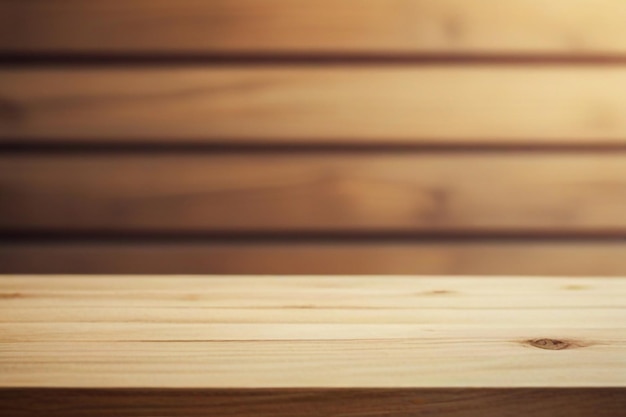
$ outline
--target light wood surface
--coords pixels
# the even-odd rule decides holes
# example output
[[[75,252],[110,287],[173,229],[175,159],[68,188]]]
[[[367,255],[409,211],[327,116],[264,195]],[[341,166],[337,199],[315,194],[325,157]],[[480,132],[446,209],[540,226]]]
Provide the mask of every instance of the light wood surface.
[[[624,144],[626,139],[626,72],[621,66],[543,67],[502,66],[326,67],[298,67],[280,66],[258,67],[234,66],[194,68],[118,68],[0,69],[0,142],[53,142],[66,141],[120,143],[239,143],[328,144],[347,143],[408,144]]]
[[[626,157],[622,154],[526,154],[504,153],[472,154],[297,154],[115,155],[25,155],[19,154],[0,156],[0,183],[3,189],[0,195],[0,229],[19,231],[99,231],[105,233],[153,232],[176,233],[275,231],[360,232],[392,232],[403,233],[459,230],[472,232],[501,231],[542,234],[552,232],[623,234],[626,230]]]
[[[584,240],[553,241],[540,239],[483,241],[479,239],[420,241],[401,242],[377,239],[362,239],[350,242],[330,239],[322,243],[304,239],[280,242],[260,239],[231,243],[219,240],[206,242],[200,241],[138,240],[109,242],[98,240],[69,242],[55,239],[45,242],[5,242],[0,245],[0,273],[55,274],[377,274],[488,275],[617,276],[626,276],[626,243],[622,241]]]
[[[118,52],[147,53],[214,53],[218,52],[257,53],[261,52],[306,53],[455,53],[502,54],[549,53],[578,55],[593,54],[623,54],[626,50],[626,7],[621,0],[576,0],[547,2],[538,0],[508,0],[506,4],[487,0],[318,0],[313,2],[304,0],[180,0],[175,3],[163,0],[63,1],[32,0],[26,1],[4,0],[0,2],[0,51],[113,53]]]
[[[14,276],[0,277],[0,408],[14,416],[214,416],[321,416],[401,416],[431,413],[444,417],[499,416],[522,412],[543,417],[590,416],[622,416],[626,400],[626,281],[622,278],[569,278],[378,276],[200,276]]]
[[[229,388],[451,388],[626,387],[626,286],[623,279],[581,278],[556,278],[376,277],[253,276],[245,277],[150,277],[146,276],[70,277],[5,276],[0,279],[0,370],[0,386],[7,388]]]

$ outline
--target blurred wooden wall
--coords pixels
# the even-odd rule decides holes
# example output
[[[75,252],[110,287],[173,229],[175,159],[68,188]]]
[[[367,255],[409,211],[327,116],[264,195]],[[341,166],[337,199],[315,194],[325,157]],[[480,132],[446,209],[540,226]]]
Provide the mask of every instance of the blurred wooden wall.
[[[0,273],[297,273],[599,275],[626,275],[626,3],[621,0],[504,1],[476,0],[0,0]]]

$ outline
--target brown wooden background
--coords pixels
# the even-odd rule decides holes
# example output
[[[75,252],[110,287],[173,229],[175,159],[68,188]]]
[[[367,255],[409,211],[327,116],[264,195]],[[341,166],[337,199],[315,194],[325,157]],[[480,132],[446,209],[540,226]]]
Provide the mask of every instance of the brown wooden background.
[[[599,275],[626,275],[626,3],[621,0],[510,0],[503,2],[484,0],[0,0],[0,273],[297,273]]]

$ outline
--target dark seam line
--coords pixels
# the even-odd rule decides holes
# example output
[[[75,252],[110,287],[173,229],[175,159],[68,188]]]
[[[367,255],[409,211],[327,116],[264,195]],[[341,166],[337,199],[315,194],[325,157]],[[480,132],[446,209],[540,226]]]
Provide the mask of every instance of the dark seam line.
[[[17,52],[13,50],[0,50],[0,66],[7,67],[46,66],[50,67],[87,66],[147,66],[151,65],[168,66],[228,66],[233,65],[250,66],[390,66],[431,65],[517,65],[540,66],[581,65],[626,65],[626,54],[591,53],[583,54],[553,53],[428,53],[395,53],[375,52],[365,53],[353,51],[334,52],[276,51],[255,52],[242,50],[229,53],[217,53],[197,51],[181,52],[163,52],[147,50],[128,52],[105,51],[99,52],[74,52],[61,50],[41,52]]]
[[[278,141],[271,139],[229,140],[225,139],[219,140],[209,139],[203,143],[197,140],[188,142],[180,141],[173,143],[171,138],[158,138],[133,140],[123,143],[100,138],[93,138],[82,140],[68,140],[61,138],[46,138],[45,140],[23,139],[2,139],[0,146],[0,156],[21,155],[37,156],[66,155],[94,156],[131,154],[162,155],[178,154],[185,155],[221,155],[225,154],[240,155],[303,155],[335,153],[344,155],[381,154],[467,154],[519,153],[540,154],[575,154],[582,153],[605,154],[626,153],[626,140],[613,140],[591,139],[583,143],[566,143],[566,139],[539,141],[535,139],[535,143],[511,142],[507,143],[497,139],[489,139],[451,142],[432,139],[415,140],[416,143],[405,143],[395,140],[382,138],[374,143],[365,143],[357,138],[350,140],[342,139],[338,140],[309,138]]]
[[[277,231],[216,231],[198,232],[194,231],[134,230],[86,230],[78,231],[56,230],[8,230],[0,231],[0,244],[31,243],[62,243],[153,243],[230,243],[234,244],[249,243],[288,243],[292,244],[337,243],[409,243],[464,242],[468,243],[489,242],[515,243],[520,242],[578,242],[601,241],[626,243],[626,230],[621,229],[593,230],[507,230],[499,231],[471,230],[443,231],[366,231],[342,231],[324,230],[316,231],[296,230],[283,232]]]

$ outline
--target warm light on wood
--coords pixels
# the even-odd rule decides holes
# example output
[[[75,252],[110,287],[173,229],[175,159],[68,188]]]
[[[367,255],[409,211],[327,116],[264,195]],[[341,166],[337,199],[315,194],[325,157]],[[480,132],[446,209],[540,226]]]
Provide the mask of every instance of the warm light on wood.
[[[305,55],[309,53],[371,53],[384,55],[429,53],[436,54],[557,54],[581,56],[592,54],[624,55],[626,51],[626,6],[622,0],[510,0],[503,2],[488,0],[214,0],[207,1],[189,0],[131,0],[97,1],[69,0],[60,1],[40,0],[18,1],[0,0],[0,50],[45,52],[130,53],[140,54],[177,53],[208,54],[213,53],[276,53]]]
[[[303,144],[478,144],[626,144],[626,73],[621,67],[583,66],[437,66],[389,67],[385,66],[309,67],[272,66],[259,68],[235,65],[202,68],[68,69],[0,69],[0,142],[38,142],[53,143],[71,140],[87,143],[140,143]]]
[[[295,274],[417,274],[448,275],[457,274],[476,275],[589,276],[595,274],[605,276],[626,276],[626,244],[619,239],[580,241],[570,239],[558,241],[537,239],[499,239],[483,240],[479,237],[475,239],[442,239],[438,240],[402,239],[327,241],[291,240],[281,241],[256,239],[231,242],[219,239],[187,242],[105,242],[14,242],[0,246],[0,273],[79,274],[101,273],[118,274]]]
[[[71,155],[0,155],[0,181],[6,186],[3,196],[10,204],[0,205],[0,230],[33,230],[80,231],[197,233],[221,231],[307,232],[445,232],[466,231],[478,235],[483,232],[508,232],[540,235],[553,232],[617,235],[626,229],[626,192],[626,156],[619,153],[611,154],[460,153],[382,154],[302,154],[192,154],[174,155],[95,154],[78,157]]]

